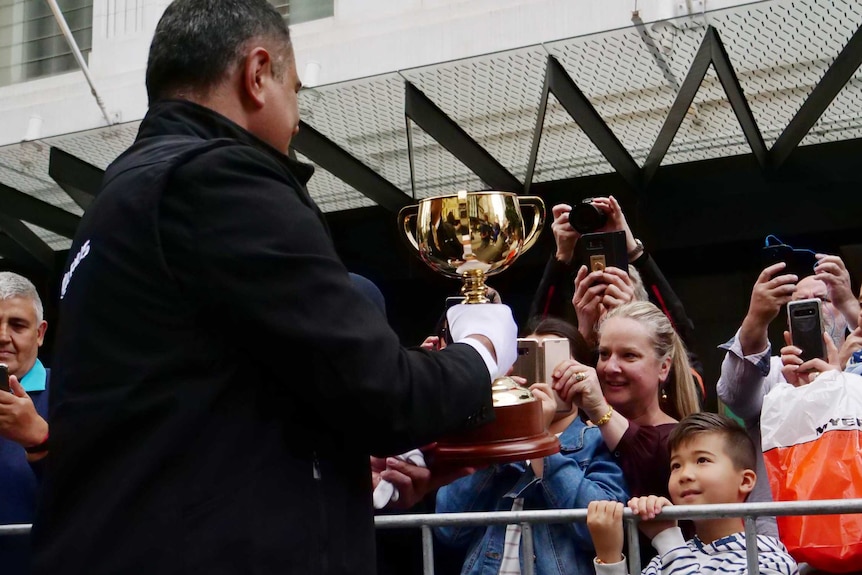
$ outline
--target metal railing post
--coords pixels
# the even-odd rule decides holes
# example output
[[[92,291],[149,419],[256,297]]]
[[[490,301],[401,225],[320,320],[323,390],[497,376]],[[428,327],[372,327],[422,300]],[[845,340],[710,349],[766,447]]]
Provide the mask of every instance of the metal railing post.
[[[434,568],[433,535],[431,526],[427,525],[422,525],[422,543],[423,565],[423,575],[434,575]]]
[[[748,575],[759,575],[759,566],[758,555],[757,536],[755,520],[754,516],[744,516],[744,525],[746,548],[746,554],[748,570]]]
[[[641,572],[641,564],[639,544],[639,540],[638,521],[636,517],[629,509],[624,509],[624,517],[623,522],[625,530],[625,537],[628,543],[628,572],[631,574],[637,574]]]
[[[523,559],[523,566],[522,575],[534,575],[534,543],[532,533],[532,525],[528,522],[523,522],[521,525],[521,552]]]

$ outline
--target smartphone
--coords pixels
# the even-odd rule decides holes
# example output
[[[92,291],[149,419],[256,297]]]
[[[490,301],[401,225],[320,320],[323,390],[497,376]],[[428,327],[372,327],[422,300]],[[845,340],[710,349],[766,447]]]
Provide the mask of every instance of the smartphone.
[[[446,298],[444,311],[443,315],[438,323],[438,327],[437,334],[441,342],[448,345],[453,343],[447,319],[447,313],[450,308],[464,302],[465,298],[464,296],[451,296]]]
[[[624,231],[592,233],[582,235],[578,241],[577,248],[579,255],[579,261],[586,266],[590,272],[599,271],[609,267],[615,267],[624,271],[628,272],[628,256]]]
[[[542,373],[540,370],[542,366],[540,355],[540,349],[539,342],[531,338],[517,338],[517,358],[513,366],[512,375],[519,376],[525,378],[528,386],[538,381],[541,381]]]
[[[539,380],[552,384],[553,380],[553,373],[555,368],[564,361],[571,358],[571,348],[568,338],[546,338],[541,342],[542,356],[542,369],[543,379]],[[571,412],[572,406],[566,402],[553,390],[558,412]]]
[[[791,335],[791,340],[794,346],[798,347],[802,350],[801,359],[805,361],[816,358],[826,359],[826,351],[823,336],[824,329],[822,324],[821,307],[821,301],[817,298],[794,301],[787,303],[788,322]]]
[[[0,363],[0,390],[8,392],[12,392],[11,391],[9,383],[9,378],[8,365],[6,364]]]
[[[800,279],[813,274],[817,261],[814,253],[808,250],[795,249],[785,244],[777,244],[762,248],[761,256],[764,268],[768,267],[776,263],[781,262],[785,262],[785,268],[775,275],[793,274]]]

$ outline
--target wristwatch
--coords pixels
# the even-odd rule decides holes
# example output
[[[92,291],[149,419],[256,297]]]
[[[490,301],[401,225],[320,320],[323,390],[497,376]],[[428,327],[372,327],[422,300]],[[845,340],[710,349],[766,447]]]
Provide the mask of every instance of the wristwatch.
[[[630,262],[635,260],[643,253],[645,249],[643,243],[638,239],[634,239],[636,247],[627,254]]]

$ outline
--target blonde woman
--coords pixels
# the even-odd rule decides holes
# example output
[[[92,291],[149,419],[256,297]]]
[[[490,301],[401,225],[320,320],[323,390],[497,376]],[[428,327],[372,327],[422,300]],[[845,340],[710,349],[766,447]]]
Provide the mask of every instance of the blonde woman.
[[[618,307],[607,314],[599,328],[598,362],[596,369],[572,359],[562,364],[555,370],[553,386],[563,398],[577,405],[601,431],[604,441],[619,463],[633,496],[653,494],[667,495],[669,472],[668,436],[680,417],[699,411],[695,385],[684,346],[667,317],[650,302],[632,302]]]

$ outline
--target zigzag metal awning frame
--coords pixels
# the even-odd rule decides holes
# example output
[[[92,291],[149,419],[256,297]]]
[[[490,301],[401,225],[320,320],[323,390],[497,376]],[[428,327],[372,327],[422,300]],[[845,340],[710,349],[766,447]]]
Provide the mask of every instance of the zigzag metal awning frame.
[[[584,94],[556,58],[548,55],[539,113],[534,132],[530,158],[527,171],[528,177],[524,187],[525,193],[529,191],[538,156],[540,142],[546,114],[549,94],[553,94],[607,160],[628,183],[634,187],[638,187],[640,176],[640,170],[635,161]]]
[[[525,179],[521,182],[458,124],[465,119],[462,109],[455,120],[408,80],[404,79],[407,152],[411,162],[410,179],[415,199],[416,172],[413,168],[412,130],[420,128],[488,185],[494,188],[530,192],[551,93],[611,166],[636,193],[644,193],[653,180],[712,65],[752,152],[763,170],[772,171],[782,167],[862,64],[862,26],[859,26],[768,150],[718,30],[708,26],[642,167],[638,167],[629,150],[623,145],[593,104],[555,56],[545,57],[545,74],[541,92],[537,91],[536,120],[533,131]],[[78,216],[6,185],[0,187],[4,253],[27,256],[30,264],[49,265],[47,254],[50,248],[19,220],[23,220],[64,237],[72,237],[79,220]],[[395,211],[410,201],[411,197],[339,144],[336,137],[325,135],[305,123],[294,141],[295,148],[337,178],[388,210]],[[85,209],[97,191],[102,170],[60,149],[51,148],[49,174],[79,206]],[[648,47],[656,48],[647,28],[635,26]]]
[[[51,146],[49,156],[49,176],[85,211],[99,191],[104,171],[59,148]]]
[[[672,106],[644,164],[641,177],[642,187],[646,187],[653,178],[684,120],[705,77],[710,65],[713,65],[728,98],[729,103],[739,121],[749,145],[762,168],[766,168],[769,164],[768,155],[762,136],[728,57],[717,30],[710,25],[706,31],[697,53],[685,78],[682,83]]]
[[[300,129],[291,142],[291,147],[312,160],[317,164],[364,195],[390,211],[396,212],[409,203],[410,198],[394,185],[334,142],[304,122],[300,121]]]
[[[523,186],[520,181],[487,151],[480,145],[462,128],[409,81],[405,81],[405,118],[415,123],[457,158],[484,182],[493,189],[505,191],[519,191]],[[408,121],[408,153],[411,159],[411,174],[415,174],[413,168],[413,137]],[[415,191],[415,180],[412,187]]]

